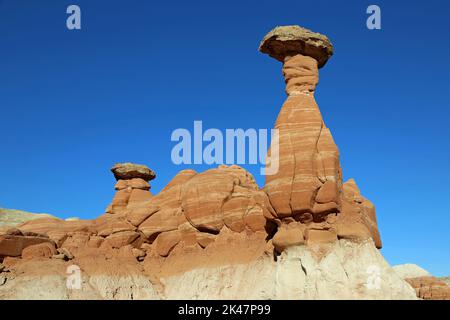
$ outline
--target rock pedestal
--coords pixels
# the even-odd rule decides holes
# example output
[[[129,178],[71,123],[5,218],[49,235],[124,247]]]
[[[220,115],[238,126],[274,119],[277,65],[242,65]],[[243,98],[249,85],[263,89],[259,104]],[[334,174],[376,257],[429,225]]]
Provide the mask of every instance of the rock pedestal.
[[[120,215],[125,214],[127,209],[132,209],[137,203],[151,199],[152,195],[150,192],[150,186],[149,181],[154,179],[156,175],[153,171],[144,165],[129,163],[118,163],[111,169],[117,181],[115,188],[117,191],[110,206],[106,209],[106,213]]]
[[[344,234],[355,234],[367,236],[370,232],[380,248],[381,247],[374,212],[372,220],[353,216],[345,221],[345,226],[335,227],[334,222],[343,221],[342,217],[336,218],[343,210],[344,196],[341,169],[339,161],[339,152],[330,131],[326,126],[314,97],[314,93],[318,80],[318,69],[323,67],[333,52],[333,47],[328,37],[297,26],[283,26],[274,29],[266,35],[260,45],[260,51],[284,63],[282,68],[286,86],[287,98],[281,109],[275,124],[275,129],[278,129],[279,139],[278,155],[279,169],[275,174],[266,176],[266,183],[264,188],[279,219],[288,222],[295,220],[305,224],[313,224],[306,236],[321,242],[327,239],[333,241],[339,237],[339,230],[343,230]],[[346,210],[351,212],[353,208],[361,215],[362,209],[355,203],[347,201]],[[350,222],[367,223],[367,232],[366,227]]]
[[[336,213],[340,211],[340,194],[342,190],[342,181],[339,163],[339,153],[329,130],[325,125],[318,107],[314,98],[314,93],[318,80],[318,68],[323,65],[332,53],[332,45],[326,37],[295,26],[276,28],[265,37],[259,49],[283,62],[283,69],[288,97],[282,107],[274,128],[279,130],[279,169],[276,174],[266,176],[266,182],[265,189],[275,210],[280,218],[293,217],[299,220],[308,220],[321,222],[328,213]],[[314,36],[315,42],[311,41]]]
[[[413,299],[417,296],[424,298],[448,298],[448,289],[433,279],[413,279],[410,286],[393,271],[376,248],[381,246],[373,203],[362,196],[354,180],[342,181],[338,150],[329,130],[325,125],[314,97],[319,68],[323,67],[334,51],[327,37],[296,26],[274,28],[262,42],[259,50],[282,62],[288,97],[282,107],[275,125],[279,132],[279,171],[267,177],[265,188],[260,189],[251,174],[239,166],[222,166],[199,173],[192,170],[182,170],[154,197],[150,192],[150,182],[157,175],[145,165],[118,163],[111,169],[117,181],[114,199],[105,214],[93,220],[66,221],[53,218],[37,219],[0,233],[0,276],[4,278],[4,268],[18,277],[8,277],[6,284],[0,279],[0,298],[34,298],[32,288],[39,288],[36,296],[49,298],[72,297],[73,291],[65,292],[67,266],[76,263],[83,272],[83,288],[77,297],[111,299],[168,299],[336,299]],[[368,270],[375,269],[381,273],[380,288],[375,290],[367,286]]]

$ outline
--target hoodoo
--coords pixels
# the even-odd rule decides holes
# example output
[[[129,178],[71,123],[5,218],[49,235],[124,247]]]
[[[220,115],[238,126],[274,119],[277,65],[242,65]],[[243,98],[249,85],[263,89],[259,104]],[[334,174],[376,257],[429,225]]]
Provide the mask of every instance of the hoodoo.
[[[362,196],[354,180],[343,182],[338,149],[329,130],[325,125],[314,97],[319,68],[323,67],[334,51],[328,37],[297,26],[276,27],[266,35],[260,45],[260,51],[282,62],[287,96],[274,126],[279,132],[279,171],[267,177],[265,186],[260,189],[252,175],[238,165],[222,166],[199,173],[193,170],[182,170],[157,194],[151,194],[149,182],[157,175],[146,166],[132,163],[116,164],[111,170],[117,180],[115,196],[103,214],[93,220],[66,221],[50,217],[32,220],[0,231],[0,299],[416,299],[415,290],[392,269],[379,252],[381,245],[373,204]],[[67,287],[67,270],[75,270],[79,270],[80,288]],[[430,296],[420,291],[419,297],[445,296],[440,288]],[[416,288],[423,280],[412,283]]]
[[[282,26],[274,29],[265,36],[260,45],[260,51],[284,63],[282,69],[285,80],[287,97],[276,120],[275,127],[279,133],[279,169],[277,173],[266,176],[266,183],[264,188],[277,215],[283,224],[296,220],[299,224],[299,229],[304,231],[309,243],[317,241],[322,242],[334,241],[340,238],[364,238],[371,237],[375,242],[377,247],[382,248],[373,204],[361,196],[353,180],[343,184],[338,149],[329,130],[325,125],[314,96],[315,89],[319,79],[318,70],[323,67],[333,53],[333,46],[327,37],[298,26]]]

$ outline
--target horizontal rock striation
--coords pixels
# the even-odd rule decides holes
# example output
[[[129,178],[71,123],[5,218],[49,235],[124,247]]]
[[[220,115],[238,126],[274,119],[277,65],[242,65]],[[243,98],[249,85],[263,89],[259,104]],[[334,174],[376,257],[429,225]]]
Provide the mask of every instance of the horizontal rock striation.
[[[302,225],[301,229],[306,243],[322,242],[332,242],[340,238],[359,239],[372,238],[378,248],[381,248],[381,240],[378,231],[374,206],[370,201],[362,197],[353,179],[343,184],[338,150],[330,131],[325,125],[314,96],[315,89],[318,82],[318,69],[324,65],[333,52],[332,44],[325,36],[297,26],[276,27],[265,36],[260,46],[260,51],[283,62],[283,74],[285,79],[287,98],[281,109],[275,124],[275,129],[278,129],[278,151],[279,171],[272,175],[267,175],[264,190],[268,195],[279,224],[290,224],[293,220]],[[289,234],[281,228],[280,234],[275,238],[280,241],[283,234],[292,239],[292,230]]]
[[[376,249],[381,247],[374,205],[362,196],[353,178],[343,183],[338,149],[329,130],[325,125],[314,96],[319,70],[333,54],[333,47],[327,37],[297,26],[276,27],[262,41],[259,50],[282,62],[287,96],[275,124],[279,134],[279,158],[279,171],[267,176],[265,185],[261,190],[251,174],[241,167],[224,165],[199,173],[193,170],[182,170],[157,194],[152,194],[149,182],[156,177],[156,173],[145,165],[129,163],[117,163],[111,170],[116,180],[114,197],[104,214],[93,220],[64,220],[48,217],[25,222],[12,229],[0,231],[0,298],[79,299],[193,299],[201,298],[228,299],[324,299],[332,298],[353,299],[415,299],[415,291],[392,270]],[[66,269],[72,265],[80,266],[83,286],[80,290],[70,290],[65,285]],[[374,286],[368,282],[368,272],[375,271],[379,275]],[[439,292],[430,297],[441,297]]]
[[[450,300],[450,287],[443,281],[435,277],[431,276],[420,276],[422,277],[407,278],[405,279],[414,289],[418,298],[426,300]]]

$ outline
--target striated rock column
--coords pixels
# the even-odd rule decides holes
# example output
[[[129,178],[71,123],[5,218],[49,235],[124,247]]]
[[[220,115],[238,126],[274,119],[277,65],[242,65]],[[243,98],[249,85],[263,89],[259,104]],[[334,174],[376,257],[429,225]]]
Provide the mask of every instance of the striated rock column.
[[[276,174],[266,176],[266,182],[265,189],[279,218],[293,217],[301,222],[322,221],[327,214],[340,212],[340,196],[342,189],[342,182],[338,149],[334,142],[329,130],[325,125],[318,107],[314,98],[314,93],[318,80],[318,69],[324,65],[333,52],[333,48],[327,37],[297,26],[276,27],[267,35],[260,44],[260,51],[268,54],[283,63],[283,74],[285,78],[287,98],[281,109],[274,127],[279,130],[279,169]]]
[[[153,180],[157,175],[150,169],[144,165],[129,163],[118,163],[111,169],[117,181],[115,188],[117,191],[111,203],[106,210],[106,214],[126,214],[127,209],[131,209],[135,206],[143,202],[151,199],[152,195],[150,192],[150,185],[148,181]]]

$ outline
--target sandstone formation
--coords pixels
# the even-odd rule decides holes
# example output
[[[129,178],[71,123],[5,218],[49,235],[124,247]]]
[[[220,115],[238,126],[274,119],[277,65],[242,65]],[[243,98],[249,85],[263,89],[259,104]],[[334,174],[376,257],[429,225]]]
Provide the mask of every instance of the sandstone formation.
[[[362,196],[354,180],[343,182],[338,150],[314,100],[314,91],[318,81],[318,68],[322,67],[333,53],[332,45],[326,37],[297,26],[275,28],[264,39],[259,49],[282,62],[288,97],[281,110],[275,125],[280,135],[279,172],[267,177],[265,188],[259,188],[251,174],[241,167],[224,165],[199,173],[193,170],[182,170],[156,195],[151,194],[149,182],[157,175],[145,165],[129,163],[116,164],[111,170],[116,178],[115,195],[104,214],[93,220],[63,220],[49,217],[29,221],[0,233],[0,299],[16,298],[25,299],[270,299],[416,299],[415,291],[385,261],[377,249],[381,246],[373,204]],[[66,285],[67,272],[73,267],[80,271],[80,289],[73,289]]]
[[[249,249],[232,240],[230,244],[222,243],[219,247],[207,249],[208,255],[201,259],[202,249],[184,250],[184,259],[178,259],[174,252],[161,260],[146,257],[143,263],[133,262],[132,257],[106,256],[102,252],[98,255],[86,256],[74,260],[82,269],[82,287],[78,290],[71,290],[66,287],[66,267],[74,263],[55,259],[39,260],[8,261],[7,268],[33,276],[33,270],[47,270],[31,281],[22,277],[9,278],[9,272],[6,273],[6,282],[0,286],[0,299],[142,299],[337,299],[415,299],[415,292],[407,283],[398,277],[391,267],[387,264],[371,241],[355,242],[348,240],[339,240],[331,245],[321,259],[317,259],[315,249],[305,246],[290,247],[281,254],[276,262],[269,254],[264,254],[264,246],[249,243]],[[379,267],[380,279],[380,287],[370,287],[367,271],[374,266]],[[248,257],[241,254],[233,255],[239,247]],[[156,268],[162,272],[156,273]]]
[[[284,26],[276,27],[265,36],[260,45],[260,51],[268,54],[272,57],[284,63],[286,57],[288,56],[292,57],[300,53],[306,56],[310,56],[316,60],[319,68],[323,67],[327,61],[333,54],[333,46],[326,36],[296,25]]]
[[[441,277],[438,279],[444,282],[449,286],[450,286],[450,276],[446,276],[448,277]]]
[[[277,217],[282,223],[294,220],[306,225],[309,241],[331,242],[338,238],[363,238],[372,237],[377,247],[381,249],[381,241],[377,226],[374,206],[370,201],[362,197],[353,179],[342,183],[342,172],[339,161],[339,151],[333,140],[330,130],[326,127],[314,98],[314,93],[318,80],[318,69],[323,66],[333,53],[333,46],[327,37],[297,26],[276,27],[266,35],[260,45],[260,51],[283,62],[283,74],[285,78],[287,98],[280,111],[275,126],[279,133],[279,171],[272,175],[267,175],[265,188]]]
[[[430,300],[450,300],[450,287],[448,283],[442,279],[437,278],[433,276],[427,271],[414,264],[406,264],[402,265],[398,265],[393,267],[394,271],[403,279],[411,285],[415,290],[417,297],[421,299]]]
[[[7,257],[18,257],[22,256],[23,252],[27,247],[31,246],[35,246],[44,243],[48,243],[55,246],[54,242],[46,235],[38,234],[31,232],[32,233],[22,232],[17,229],[13,228],[8,230],[2,234],[0,234],[0,259]]]
[[[0,208],[0,231],[8,229],[9,227],[13,227],[28,221],[41,218],[57,218],[49,214],[39,213],[32,213],[23,211]]]
[[[135,164],[131,163],[116,163],[111,170],[118,181],[120,180],[141,179],[145,181],[150,181],[156,177],[155,173],[150,169],[144,165]]]
[[[393,266],[394,271],[402,278],[404,279],[408,278],[423,277],[427,277],[432,275],[426,270],[422,268],[415,264],[403,264],[401,265],[397,265]]]
[[[450,300],[450,287],[443,281],[435,277],[431,276],[425,276],[423,277],[409,278],[405,279],[415,290],[418,298],[428,300]]]
[[[112,214],[123,214],[127,207],[132,207],[134,203],[142,201],[148,200],[153,196],[149,191],[151,186],[148,182],[156,177],[156,174],[150,169],[144,165],[129,163],[117,163],[111,169],[117,181],[115,188],[117,191],[115,196],[111,204],[107,209],[106,212]]]

